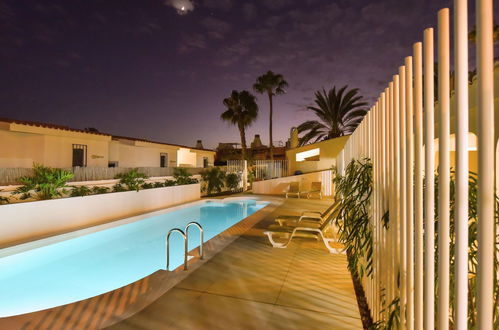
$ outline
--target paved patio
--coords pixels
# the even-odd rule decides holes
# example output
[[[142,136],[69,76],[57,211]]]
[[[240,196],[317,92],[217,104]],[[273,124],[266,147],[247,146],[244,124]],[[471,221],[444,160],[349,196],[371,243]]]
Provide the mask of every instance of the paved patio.
[[[273,249],[262,233],[278,214],[298,214],[305,209],[324,210],[330,201],[288,199],[268,216],[173,288],[139,313],[109,328],[118,330],[147,329],[323,329],[363,329],[350,274],[347,269],[346,255],[329,254],[321,242],[303,239],[295,239],[287,249]]]

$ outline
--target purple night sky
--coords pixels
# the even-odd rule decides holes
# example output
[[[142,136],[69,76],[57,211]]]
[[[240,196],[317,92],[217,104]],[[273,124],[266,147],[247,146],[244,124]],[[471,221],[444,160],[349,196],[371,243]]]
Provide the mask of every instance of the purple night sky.
[[[288,94],[275,98],[274,139],[286,141],[291,127],[313,117],[303,109],[312,102],[314,91],[323,87],[342,86],[358,87],[370,104],[412,51],[412,43],[422,40],[424,27],[436,26],[438,9],[451,5],[450,0],[337,0],[194,0],[31,0],[0,0],[0,117],[46,122],[79,128],[94,127],[105,133],[138,137],[193,146],[197,139],[202,139],[206,147],[215,147],[218,142],[239,142],[239,131],[218,119],[223,109],[222,100],[234,89],[250,89],[256,77],[270,69],[283,75],[290,85]],[[268,102],[265,96],[259,95],[260,114],[258,121],[246,132],[249,141],[259,132],[264,143],[268,143]]]

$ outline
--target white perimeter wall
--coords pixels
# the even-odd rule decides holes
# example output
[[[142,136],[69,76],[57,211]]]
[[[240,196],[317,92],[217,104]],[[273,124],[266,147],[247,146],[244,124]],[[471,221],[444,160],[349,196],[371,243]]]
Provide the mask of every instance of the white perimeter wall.
[[[326,171],[321,171],[310,173],[274,179],[255,182],[254,181],[252,190],[254,194],[263,194],[274,195],[285,194],[291,182],[300,182],[300,191],[305,191],[310,190],[312,182],[322,182],[322,191],[324,196],[333,196],[332,175],[332,170],[324,170]]]
[[[15,244],[75,230],[167,207],[200,199],[200,184],[187,185],[143,190],[137,192],[133,191],[78,197],[2,205],[0,207],[0,248]]]

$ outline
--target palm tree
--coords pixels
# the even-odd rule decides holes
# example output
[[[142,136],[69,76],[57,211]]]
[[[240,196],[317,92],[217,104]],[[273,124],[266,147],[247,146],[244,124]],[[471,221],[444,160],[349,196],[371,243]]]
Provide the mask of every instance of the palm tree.
[[[282,94],[286,93],[285,88],[288,87],[288,83],[286,82],[281,74],[276,74],[269,70],[267,73],[257,78],[256,82],[253,86],[253,89],[257,92],[261,94],[267,94],[269,99],[269,105],[270,109],[269,114],[269,141],[270,157],[273,161],[273,131],[272,127],[273,107],[273,96]]]
[[[477,35],[476,25],[474,25],[471,30],[468,34],[468,38],[472,43],[476,44],[476,33]],[[494,43],[497,43],[499,40],[499,25],[494,22],[493,31],[493,39]]]
[[[242,155],[243,161],[247,159],[246,151],[247,147],[246,146],[245,129],[251,125],[256,120],[258,113],[258,106],[256,102],[256,97],[246,90],[240,91],[233,90],[230,97],[224,99],[222,103],[226,106],[227,110],[221,114],[221,119],[230,123],[238,127],[240,134],[242,149]]]
[[[303,123],[298,126],[298,133],[306,133],[300,139],[300,145],[321,141],[349,134],[353,132],[364,116],[367,112],[364,107],[368,104],[362,100],[362,96],[358,95],[358,89],[352,89],[348,90],[346,85],[337,91],[335,86],[327,92],[324,88],[320,91],[315,92],[315,106],[310,106],[307,109],[313,112],[321,120],[310,120]]]

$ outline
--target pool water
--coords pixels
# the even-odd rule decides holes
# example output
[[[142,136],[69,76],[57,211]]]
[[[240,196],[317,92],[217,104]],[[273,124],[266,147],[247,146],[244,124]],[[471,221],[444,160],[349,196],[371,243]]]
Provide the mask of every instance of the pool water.
[[[187,223],[197,221],[204,229],[204,238],[205,242],[267,205],[250,199],[225,201],[207,201],[166,213],[93,233],[0,258],[0,317],[12,316],[50,308],[86,299],[120,288],[147,276],[158,270],[166,268],[166,257],[165,238],[170,229],[177,228],[184,230]],[[170,236],[170,271],[183,264],[183,240],[177,232]],[[189,230],[189,250],[198,247],[200,242],[199,230],[193,225]]]

